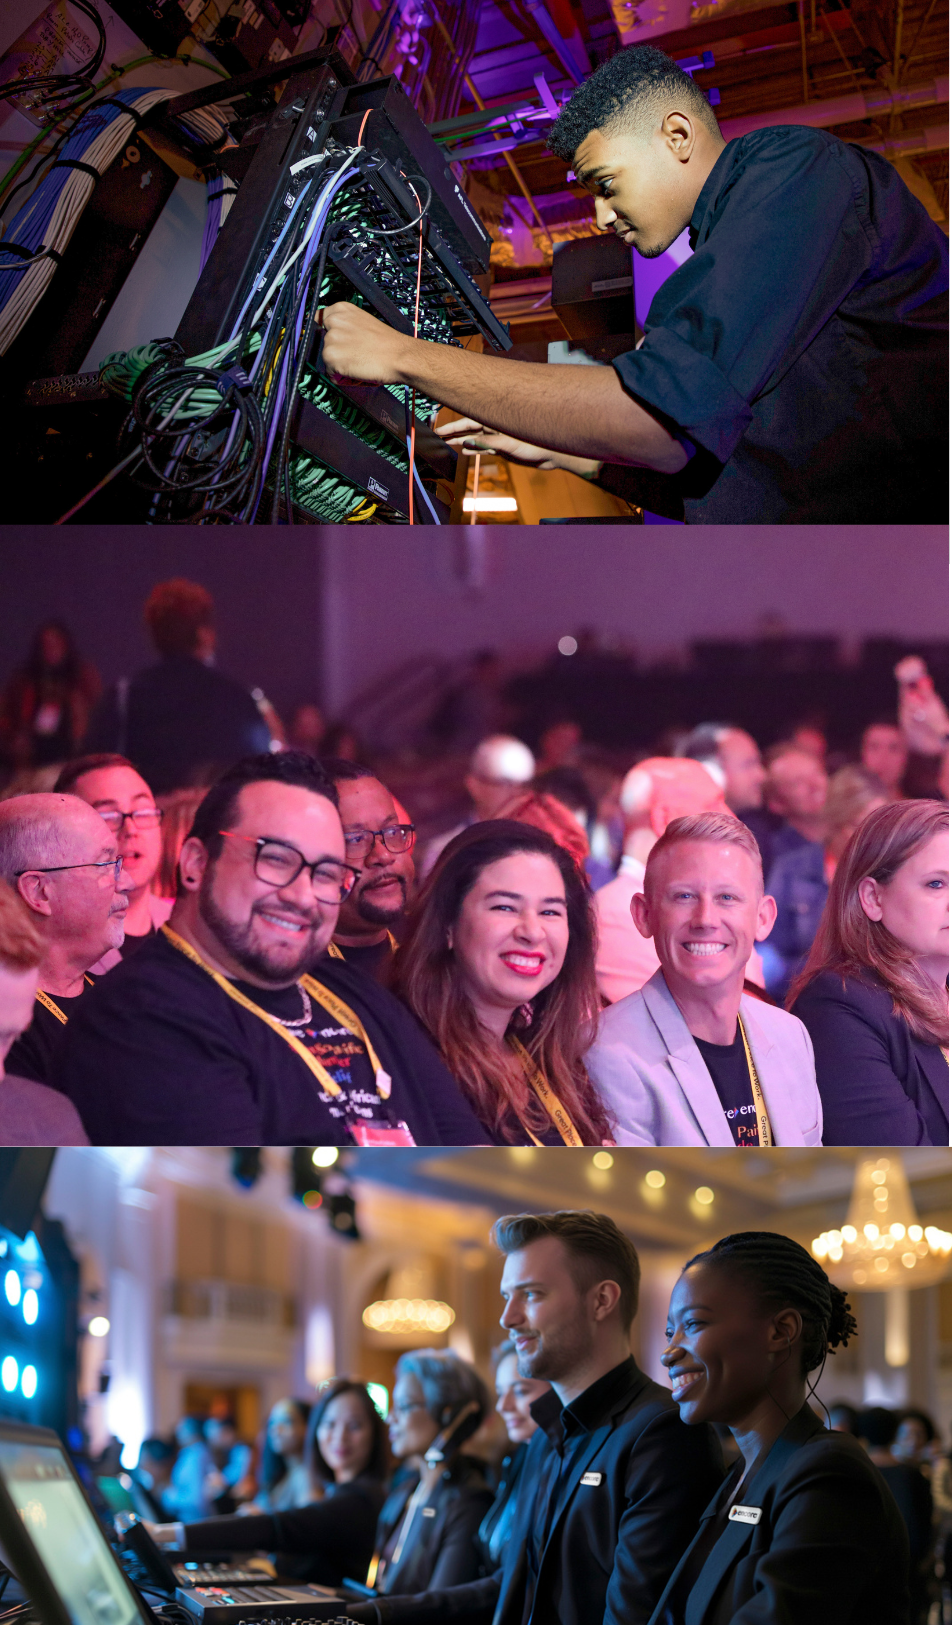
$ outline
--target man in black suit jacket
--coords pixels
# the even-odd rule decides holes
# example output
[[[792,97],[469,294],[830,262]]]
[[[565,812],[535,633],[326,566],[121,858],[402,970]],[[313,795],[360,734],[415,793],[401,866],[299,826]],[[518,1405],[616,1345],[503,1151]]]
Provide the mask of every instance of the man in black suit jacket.
[[[531,1407],[539,1428],[528,1445],[514,1521],[500,1572],[467,1585],[413,1597],[389,1597],[350,1607],[350,1617],[368,1622],[462,1620],[481,1625],[646,1625],[672,1571],[696,1530],[698,1518],[724,1475],[719,1446],[711,1430],[684,1426],[669,1393],[640,1371],[629,1351],[630,1328],[637,1305],[639,1266],[635,1249],[609,1218],[591,1212],[504,1217],[494,1227],[494,1240],[506,1256],[501,1289],[507,1304],[501,1320],[517,1351],[521,1375],[547,1379],[553,1388]]]

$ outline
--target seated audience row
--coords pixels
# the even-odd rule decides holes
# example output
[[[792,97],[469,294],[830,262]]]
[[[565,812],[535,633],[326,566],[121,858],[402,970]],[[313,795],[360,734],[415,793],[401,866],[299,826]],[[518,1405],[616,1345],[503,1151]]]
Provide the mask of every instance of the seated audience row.
[[[148,887],[158,865],[159,812],[143,780],[122,757],[81,758],[66,771],[64,790],[0,802],[0,875],[42,945],[34,1017],[8,1056],[12,1073],[68,1095],[93,1143],[219,1143],[224,1121],[235,1143],[426,1144],[947,1144],[948,809],[938,801],[889,802],[868,813],[845,786],[852,835],[841,846],[815,945],[782,1011],[763,995],[757,946],[771,943],[778,906],[765,886],[758,844],[698,762],[656,759],[636,767],[625,782],[626,869],[592,899],[570,815],[544,795],[524,792],[452,837],[412,902],[414,825],[383,784],[360,765],[285,752],[244,759],[205,793],[179,856],[176,899],[157,899]],[[613,954],[615,1004],[600,1011],[599,954]]]
[[[645,1376],[630,1353],[641,1271],[635,1248],[609,1217],[592,1211],[502,1217],[492,1231],[503,1260],[501,1324],[509,1340],[496,1357],[497,1405],[513,1447],[493,1495],[483,1461],[466,1449],[489,1412],[489,1397],[476,1369],[451,1351],[416,1350],[398,1359],[388,1440],[399,1467],[391,1482],[385,1429],[362,1383],[340,1378],[320,1395],[308,1429],[315,1499],[298,1510],[151,1525],[158,1542],[196,1556],[214,1551],[273,1553],[277,1571],[350,1591],[340,1610],[367,1625],[467,1619],[473,1625],[605,1621],[609,1625],[721,1625],[748,1617],[766,1625],[813,1625],[817,1618],[909,1625],[910,1558],[906,1529],[882,1465],[846,1432],[829,1429],[811,1407],[812,1375],[857,1333],[849,1303],[807,1251],[784,1236],[756,1231],[726,1236],[686,1262],[671,1296],[663,1355],[670,1391]],[[730,1446],[727,1472],[716,1427]]]

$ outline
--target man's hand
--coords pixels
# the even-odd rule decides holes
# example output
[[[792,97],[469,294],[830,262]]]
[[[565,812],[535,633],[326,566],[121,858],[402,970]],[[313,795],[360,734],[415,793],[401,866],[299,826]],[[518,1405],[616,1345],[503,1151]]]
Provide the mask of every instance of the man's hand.
[[[366,311],[351,303],[340,302],[325,308],[322,313],[322,324],[325,333],[322,358],[328,373],[343,380],[385,384],[403,383],[398,361],[406,356],[407,346],[413,346],[414,341],[388,327]]]
[[[601,465],[598,461],[554,452],[491,429],[473,419],[466,418],[436,426],[436,433],[450,445],[461,450],[475,452],[494,452],[513,462],[545,470],[564,469],[590,479],[596,477]]]

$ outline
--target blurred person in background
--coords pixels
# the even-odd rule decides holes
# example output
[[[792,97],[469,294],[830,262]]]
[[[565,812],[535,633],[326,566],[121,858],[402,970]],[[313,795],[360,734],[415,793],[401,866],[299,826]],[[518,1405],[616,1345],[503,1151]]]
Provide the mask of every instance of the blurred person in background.
[[[398,1475],[380,1516],[376,1548],[381,1556],[374,1583],[381,1595],[437,1590],[463,1584],[479,1577],[481,1559],[475,1536],[494,1499],[479,1461],[465,1454],[464,1445],[490,1413],[491,1403],[487,1388],[473,1366],[448,1350],[420,1349],[401,1355],[397,1362],[389,1426],[391,1452],[409,1471]]]
[[[586,866],[589,855],[588,841],[584,828],[562,799],[530,787],[517,793],[501,807],[494,821],[507,820],[519,822],[545,833],[571,857],[580,873],[588,880]]]
[[[178,887],[178,868],[182,847],[189,834],[198,808],[207,792],[207,786],[172,792],[162,798],[161,845],[160,859],[155,882],[155,890],[158,898],[174,902]]]
[[[894,669],[898,687],[898,722],[913,759],[908,777],[922,783],[920,788],[910,788],[910,794],[921,796],[935,795],[947,802],[949,798],[949,720],[947,708],[936,693],[934,684],[921,657],[913,655],[901,659]]]
[[[888,798],[880,781],[865,768],[849,764],[839,769],[829,781],[824,814],[825,833],[823,843],[802,844],[778,857],[767,874],[767,888],[777,903],[777,920],[761,949],[767,990],[782,1003],[792,981],[803,966],[818,929],[836,866],[856,829],[870,812],[886,803]]]
[[[577,767],[559,767],[537,774],[532,788],[548,798],[554,798],[567,808],[585,835],[587,844],[587,854],[582,863],[593,893],[613,879],[613,867],[593,855],[591,843],[597,815],[597,802],[582,772]]]
[[[727,807],[740,817],[763,804],[763,789],[766,775],[759,747],[749,733],[733,725],[718,723],[702,723],[681,740],[677,756],[697,760],[710,772],[723,792]]]
[[[767,752],[763,807],[749,810],[742,814],[742,820],[753,833],[761,850],[765,873],[769,878],[774,862],[782,855],[822,841],[826,832],[824,812],[829,781],[823,761],[793,742],[779,744]]]
[[[520,787],[528,785],[535,775],[536,763],[532,753],[521,740],[505,735],[493,735],[482,740],[471,757],[464,785],[471,802],[471,812],[463,823],[430,841],[424,851],[420,871],[421,880],[427,876],[444,848],[463,830],[482,820],[498,818],[500,809]]]
[[[352,891],[343,899],[328,953],[382,981],[387,979],[415,878],[414,860],[415,828],[383,783],[369,769],[344,759],[321,758],[321,766],[332,780],[338,793],[346,860],[359,871]]]
[[[882,784],[886,799],[892,801],[903,799],[903,783],[909,759],[909,748],[902,731],[893,719],[886,716],[868,724],[861,737],[859,756],[860,764]]]
[[[280,1512],[307,1505],[316,1498],[318,1491],[312,1480],[306,1453],[311,1407],[306,1402],[291,1398],[278,1400],[271,1408],[266,1429],[259,1476],[259,1487],[252,1503],[246,1503],[241,1512]]]
[[[859,1411],[847,1402],[832,1402],[829,1408],[829,1424],[831,1431],[845,1433],[855,1437],[859,1437],[858,1428]]]
[[[150,788],[125,757],[109,753],[75,758],[61,771],[53,791],[75,795],[93,807],[115,834],[122,863],[122,887],[128,900],[124,923],[124,941],[90,968],[92,975],[103,973],[136,948],[168,919],[172,909],[172,899],[157,896],[155,890],[162,854],[162,810],[157,807]]]
[[[430,1035],[494,1144],[602,1144],[610,1135],[609,1121],[592,1088],[582,1058],[594,1032],[598,1003],[594,974],[594,924],[587,889],[574,860],[546,833],[510,819],[485,821],[461,833],[449,844],[409,913],[407,934],[395,958],[393,988]]]
[[[586,1064],[608,1110],[615,1118],[617,1143],[632,1145],[819,1145],[822,1121],[809,1038],[802,1024],[745,992],[745,970],[755,943],[767,937],[776,911],[771,896],[765,895],[759,850],[750,831],[731,813],[714,811],[673,820],[649,852],[643,889],[632,900],[633,919],[642,935],[653,938],[661,967],[642,989],[604,1011]]]
[[[129,1473],[130,1486],[129,1493],[137,1515],[145,1521],[163,1520],[164,1514],[161,1497],[169,1483],[176,1453],[175,1447],[166,1439],[156,1436],[150,1436],[143,1440],[140,1446],[136,1465]]]
[[[321,753],[331,758],[342,759],[354,762],[359,761],[364,753],[362,742],[357,732],[346,723],[339,722],[329,725],[321,740]]]
[[[0,752],[7,757],[16,772],[66,761],[80,747],[89,723],[90,713],[102,690],[97,670],[79,654],[71,633],[62,622],[54,620],[44,623],[35,634],[26,662],[11,676],[0,697]]]
[[[0,803],[0,879],[13,886],[30,912],[44,945],[32,1021],[8,1053],[13,1072],[41,1083],[53,1081],[54,1056],[66,1026],[93,983],[89,971],[108,951],[122,946],[128,898],[122,887],[122,864],[115,832],[79,796],[47,794],[21,796]]]
[[[888,803],[870,813],[855,832],[838,863],[820,925],[804,967],[790,989],[786,1005],[804,1022],[812,1039],[824,1115],[825,1145],[949,1145],[948,987],[949,955],[949,808],[929,800]]]
[[[821,766],[825,766],[829,748],[827,736],[821,717],[816,718],[806,718],[794,725],[789,731],[789,742],[813,757]]]
[[[162,1510],[184,1524],[207,1518],[211,1510],[212,1500],[211,1490],[215,1464],[205,1436],[203,1419],[193,1416],[186,1416],[178,1423],[175,1436],[178,1450],[167,1485],[161,1495]]]
[[[386,1428],[364,1384],[340,1378],[322,1388],[311,1416],[306,1454],[314,1495],[307,1505],[245,1515],[151,1526],[151,1532],[161,1546],[179,1546],[191,1557],[204,1553],[273,1551],[278,1574],[325,1586],[340,1586],[346,1578],[362,1580],[370,1564],[389,1465]]]
[[[106,693],[92,720],[84,746],[89,753],[115,752],[128,757],[157,796],[193,784],[197,774],[208,773],[209,766],[226,767],[243,756],[270,750],[273,736],[254,697],[242,684],[215,669],[214,601],[204,587],[183,578],[175,578],[153,587],[144,607],[146,624],[160,660],[130,679],[123,678]]]
[[[3,1065],[13,1045],[32,1022],[43,954],[43,939],[30,911],[11,886],[0,880],[0,1086],[0,1145],[7,1147],[85,1145],[89,1143],[74,1107],[57,1091],[35,1081],[6,1072]]]
[[[234,1511],[239,1503],[250,1498],[254,1491],[253,1467],[254,1453],[252,1447],[240,1439],[234,1419],[230,1415],[216,1416],[212,1415],[205,1422],[205,1438],[212,1455],[214,1468],[206,1487],[217,1511],[225,1513]]]
[[[316,758],[322,753],[322,744],[327,732],[327,726],[320,708],[314,702],[303,702],[294,707],[287,732],[287,744],[290,749],[303,751]]]
[[[899,1427],[898,1413],[882,1407],[868,1407],[860,1413],[858,1424],[860,1439],[866,1447],[868,1456],[888,1486],[906,1529],[909,1546],[909,1578],[911,1598],[910,1625],[924,1625],[929,1605],[929,1572],[933,1548],[933,1506],[930,1482],[917,1467],[899,1457],[894,1449]]]
[[[498,1595],[507,1546],[512,1539],[521,1497],[532,1492],[523,1475],[528,1443],[539,1427],[530,1410],[533,1403],[551,1391],[549,1382],[520,1374],[515,1346],[508,1340],[493,1350],[492,1361],[497,1398],[496,1410],[503,1419],[511,1447],[501,1464],[499,1481],[493,1501],[475,1536],[483,1576],[449,1592],[430,1589],[423,1595],[388,1596],[386,1602],[375,1603],[372,1610],[377,1619],[385,1618],[389,1622],[415,1621],[419,1619],[469,1617],[483,1608],[486,1619],[492,1615]]]
[[[578,721],[570,717],[561,717],[550,722],[544,729],[540,737],[536,754],[538,773],[546,773],[556,769],[573,767],[577,764],[583,740],[583,731]]]
[[[643,886],[647,856],[672,819],[706,811],[726,810],[722,791],[702,764],[686,759],[654,757],[644,760],[630,770],[622,784],[620,803],[625,819],[625,844],[617,876],[596,894],[597,939],[596,974],[601,995],[612,1004],[638,990],[657,972],[659,960],[652,940],[641,936],[632,917],[632,898]],[[755,951],[747,970],[747,977],[761,983],[760,963]]]
[[[494,734],[502,724],[504,708],[500,692],[502,676],[501,662],[497,651],[488,648],[477,651],[469,660],[462,675],[450,685],[437,704],[427,724],[427,735],[442,753],[469,753],[483,739]]]

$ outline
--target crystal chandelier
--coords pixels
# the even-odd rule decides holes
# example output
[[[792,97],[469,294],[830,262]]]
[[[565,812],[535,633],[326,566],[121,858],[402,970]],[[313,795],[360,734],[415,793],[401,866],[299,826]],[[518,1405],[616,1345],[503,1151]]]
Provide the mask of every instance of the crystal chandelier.
[[[933,1226],[920,1225],[899,1154],[861,1160],[857,1167],[847,1222],[841,1229],[824,1232],[812,1241],[811,1251],[838,1287],[882,1291],[897,1287],[918,1288],[932,1285],[946,1277],[952,1252],[952,1234]]]
[[[436,1334],[446,1332],[455,1320],[455,1313],[449,1305],[439,1300],[398,1298],[375,1301],[363,1311],[362,1319],[364,1324],[373,1331],[395,1334],[405,1334],[425,1332]]]

